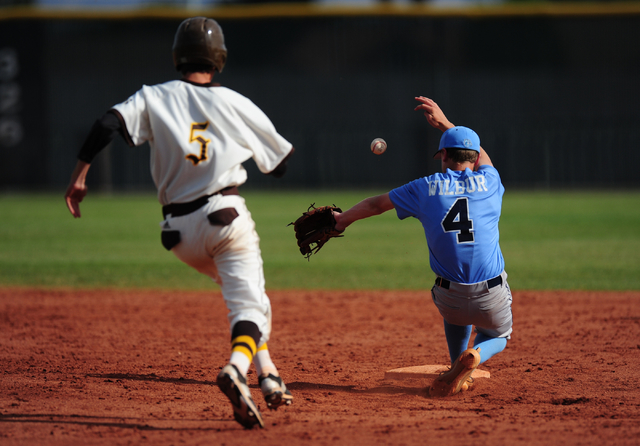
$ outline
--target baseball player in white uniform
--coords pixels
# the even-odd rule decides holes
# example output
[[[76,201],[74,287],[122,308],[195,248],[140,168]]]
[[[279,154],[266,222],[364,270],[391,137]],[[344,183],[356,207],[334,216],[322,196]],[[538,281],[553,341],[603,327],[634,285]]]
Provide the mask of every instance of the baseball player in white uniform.
[[[266,293],[259,239],[253,219],[237,189],[248,179],[242,164],[252,157],[261,172],[279,177],[285,173],[287,160],[294,151],[293,145],[279,134],[267,116],[250,100],[236,92],[212,83],[216,71],[221,72],[226,62],[227,53],[222,30],[216,21],[205,17],[195,17],[182,21],[176,33],[173,48],[174,63],[183,78],[152,86],[144,86],[124,102],[116,105],[94,124],[79,154],[65,197],[68,208],[74,217],[81,217],[79,204],[88,192],[85,181],[92,159],[119,133],[131,147],[148,142],[151,148],[150,168],[164,216],[161,235],[162,244],[182,261],[212,278],[221,288],[228,311],[231,334],[231,356],[217,377],[218,386],[231,401],[236,421],[249,430],[256,425],[264,427],[262,416],[252,398],[246,379],[250,364],[255,364],[262,393],[269,409],[291,404],[293,399],[271,358],[267,346],[271,331],[271,304]]]

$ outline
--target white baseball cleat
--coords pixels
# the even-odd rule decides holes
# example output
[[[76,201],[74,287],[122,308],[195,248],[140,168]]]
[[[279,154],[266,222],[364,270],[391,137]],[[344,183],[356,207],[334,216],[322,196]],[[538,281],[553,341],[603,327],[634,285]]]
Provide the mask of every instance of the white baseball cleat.
[[[222,392],[228,397],[232,404],[234,412],[234,417],[237,422],[247,429],[251,429],[256,423],[260,428],[264,428],[264,423],[261,415],[251,396],[250,390],[247,385],[246,380],[240,373],[234,364],[227,364],[220,372],[217,378],[217,383]]]
[[[281,377],[271,374],[259,376],[259,383],[268,408],[274,410],[283,405],[291,405],[293,400],[293,396],[286,387]]]

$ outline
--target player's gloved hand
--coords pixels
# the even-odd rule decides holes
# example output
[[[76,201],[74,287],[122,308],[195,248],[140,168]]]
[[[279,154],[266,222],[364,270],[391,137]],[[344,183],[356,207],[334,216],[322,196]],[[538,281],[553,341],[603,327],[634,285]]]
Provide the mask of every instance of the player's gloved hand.
[[[295,234],[300,251],[307,259],[313,254],[318,252],[326,242],[335,237],[342,237],[342,230],[336,229],[336,220],[334,216],[334,212],[341,213],[341,209],[334,206],[324,206],[316,208],[313,204],[294,222],[290,223],[294,228]]]

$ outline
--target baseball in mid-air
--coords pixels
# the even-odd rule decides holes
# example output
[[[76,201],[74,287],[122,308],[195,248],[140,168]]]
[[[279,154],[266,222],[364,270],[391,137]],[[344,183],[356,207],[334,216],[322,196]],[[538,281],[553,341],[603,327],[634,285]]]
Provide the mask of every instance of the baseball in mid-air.
[[[383,154],[385,152],[387,148],[387,144],[384,139],[380,138],[375,138],[371,143],[371,150],[374,154],[379,155]]]

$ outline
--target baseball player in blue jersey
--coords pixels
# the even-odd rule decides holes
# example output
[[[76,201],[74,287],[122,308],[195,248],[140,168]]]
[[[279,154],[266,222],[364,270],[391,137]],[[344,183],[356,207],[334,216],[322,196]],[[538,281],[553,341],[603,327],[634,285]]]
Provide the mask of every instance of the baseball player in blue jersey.
[[[471,374],[479,365],[504,349],[512,331],[511,293],[508,285],[504,259],[500,248],[498,227],[504,190],[500,177],[474,131],[466,127],[454,126],[432,99],[420,96],[415,99],[420,103],[415,109],[423,111],[430,125],[443,131],[438,150],[433,157],[441,160],[442,172],[418,179],[379,196],[367,198],[343,213],[335,213],[337,230],[343,230],[355,221],[395,209],[399,219],[414,217],[422,223],[428,244],[431,267],[437,277],[432,290],[432,298],[444,320],[444,329],[452,367],[433,381],[430,390],[431,396],[448,396],[467,389],[472,382]],[[471,349],[469,343],[474,325],[477,333]]]
[[[266,293],[259,239],[254,222],[237,188],[247,180],[247,173],[241,164],[252,158],[262,173],[280,177],[285,173],[288,159],[294,151],[293,145],[279,134],[267,116],[249,99],[232,90],[213,83],[214,73],[221,72],[226,62],[227,53],[222,30],[216,21],[205,17],[184,19],[176,31],[173,47],[174,66],[182,75],[181,79],[143,87],[124,102],[115,105],[96,122],[81,149],[65,197],[68,208],[74,217],[81,217],[79,204],[87,193],[85,180],[93,158],[119,133],[130,146],[139,146],[147,142],[151,149],[151,173],[156,186],[164,220],[160,223],[162,245],[183,262],[211,278],[220,285],[227,308],[231,335],[231,358],[217,376],[217,384],[232,404],[235,420],[246,428],[264,427],[262,416],[252,397],[246,378],[251,363],[256,367],[259,385],[268,408],[272,409],[291,404],[293,399],[270,356],[267,344],[271,331],[271,303]]]

